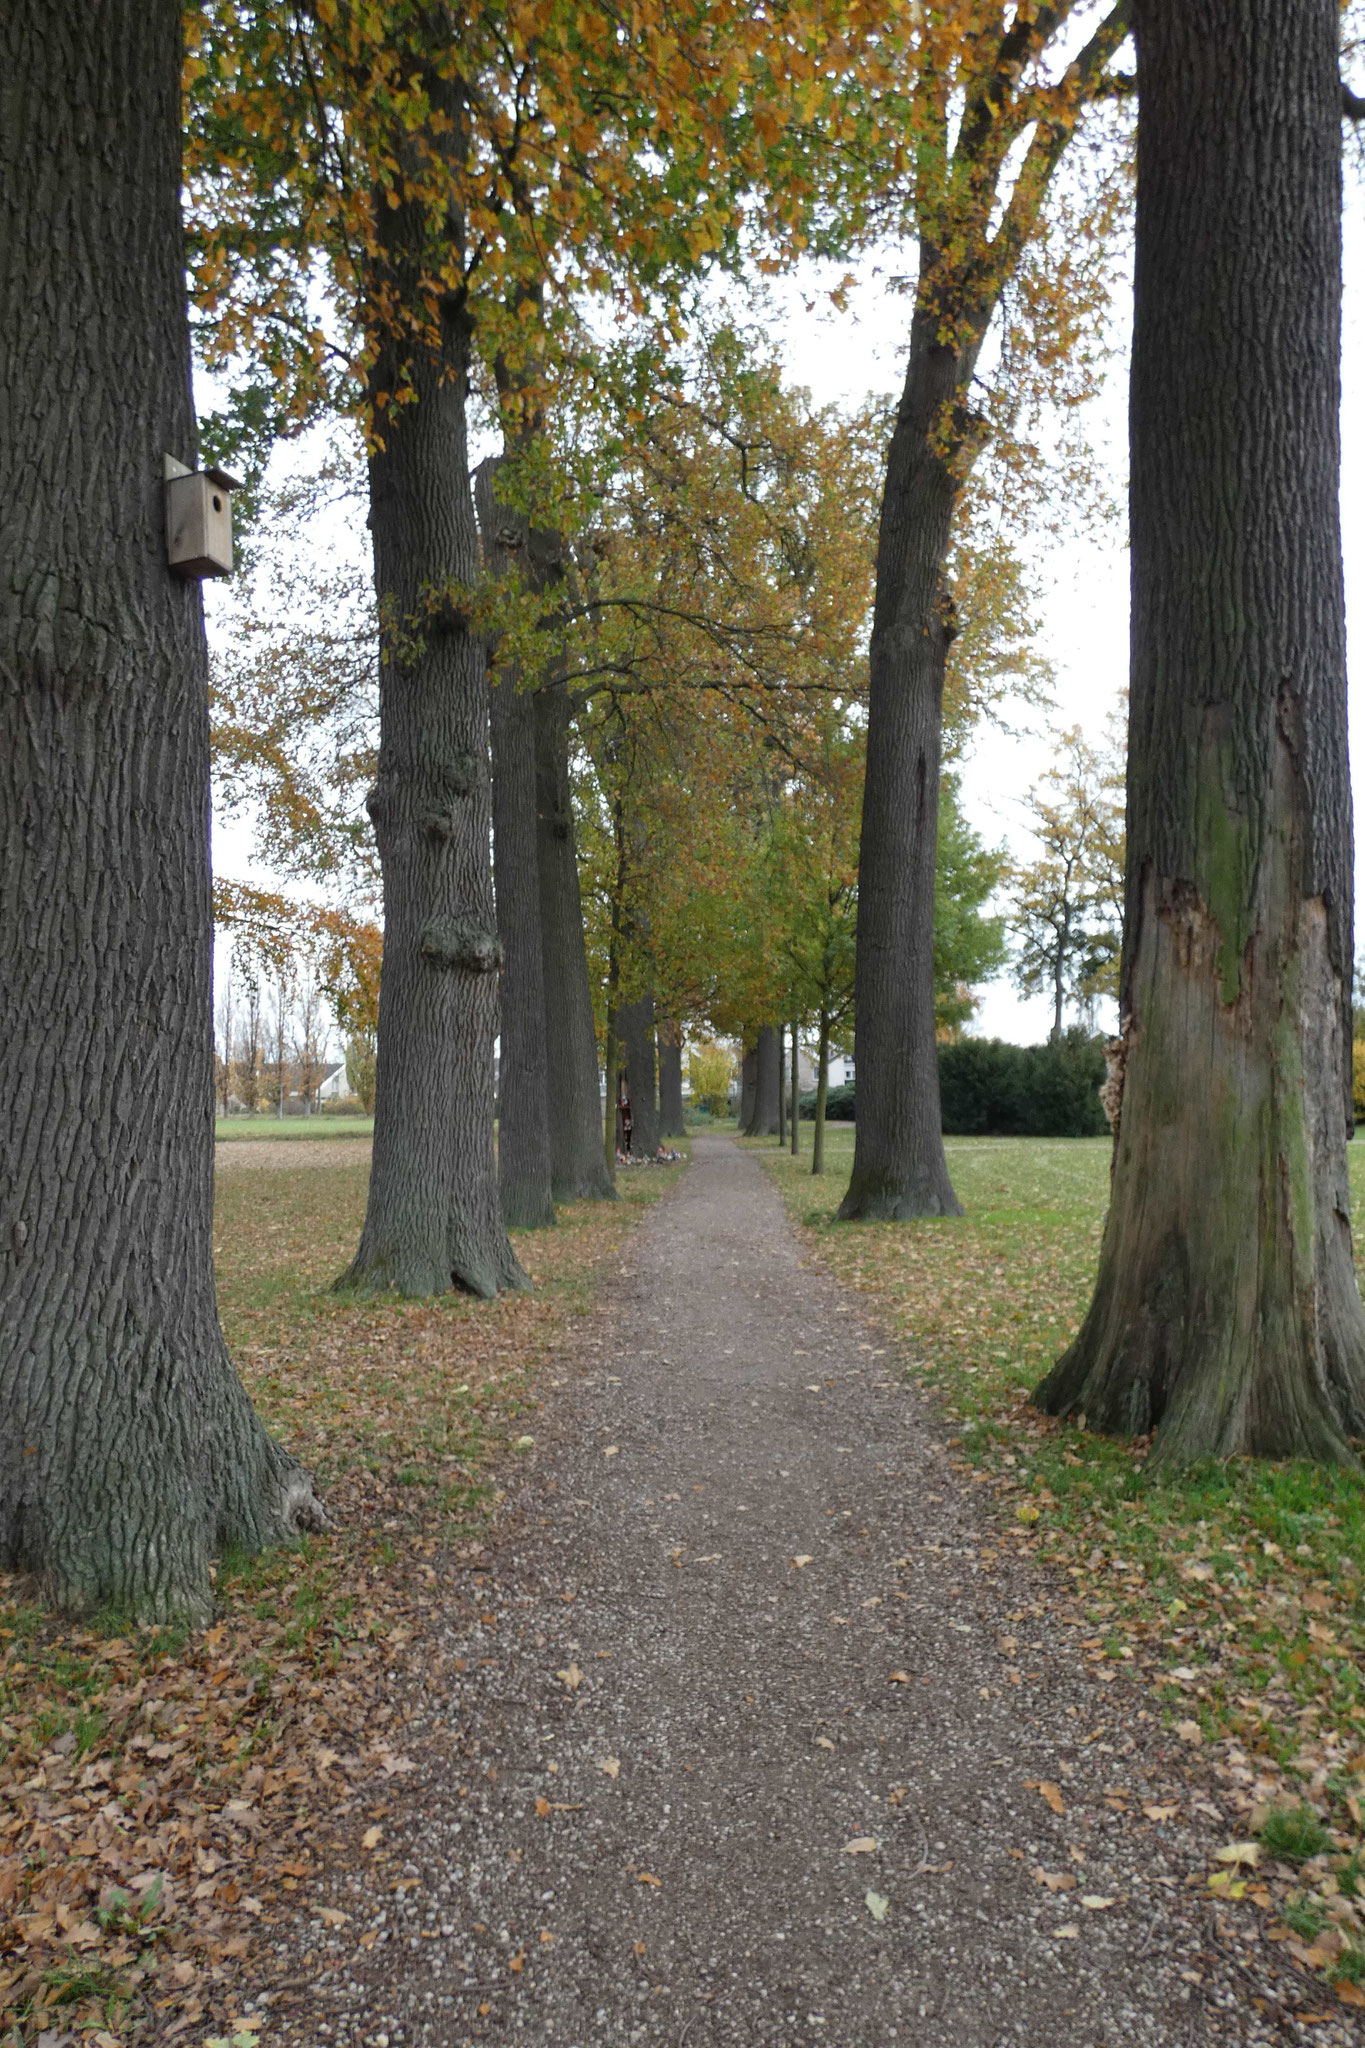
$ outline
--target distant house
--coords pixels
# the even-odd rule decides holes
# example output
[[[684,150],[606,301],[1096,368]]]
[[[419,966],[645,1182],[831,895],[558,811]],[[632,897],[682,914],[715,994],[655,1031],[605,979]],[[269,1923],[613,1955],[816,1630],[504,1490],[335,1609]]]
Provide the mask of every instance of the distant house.
[[[343,1100],[350,1094],[344,1062],[323,1061],[312,1068],[313,1085],[307,1097],[303,1093],[304,1071],[297,1062],[287,1061],[284,1067],[284,1093],[283,1114],[288,1117],[307,1116],[325,1101]],[[278,1069],[273,1062],[263,1062],[258,1072],[255,1114],[278,1114]],[[246,1113],[247,1105],[239,1079],[240,1065],[234,1061],[233,1082],[228,1097],[228,1114]],[[222,1070],[219,1062],[219,1089],[222,1085]]]

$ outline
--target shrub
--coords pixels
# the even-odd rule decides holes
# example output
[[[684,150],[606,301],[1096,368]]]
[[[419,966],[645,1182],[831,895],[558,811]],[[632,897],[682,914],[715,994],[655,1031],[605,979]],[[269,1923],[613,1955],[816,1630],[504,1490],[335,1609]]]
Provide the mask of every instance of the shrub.
[[[1098,1096],[1106,1075],[1103,1040],[1073,1028],[1059,1040],[1025,1048],[998,1040],[965,1039],[938,1047],[943,1131],[956,1136],[1088,1137],[1105,1135],[1109,1128]],[[854,1083],[830,1091],[826,1113],[830,1121],[854,1120]],[[814,1093],[801,1098],[802,1118],[814,1117]]]
[[[1109,1129],[1098,1097],[1106,1072],[1102,1039],[1072,1029],[1057,1040],[1024,1048],[998,1040],[966,1040],[939,1047],[939,1068],[944,1132],[953,1135],[1045,1136],[1101,1136]]]

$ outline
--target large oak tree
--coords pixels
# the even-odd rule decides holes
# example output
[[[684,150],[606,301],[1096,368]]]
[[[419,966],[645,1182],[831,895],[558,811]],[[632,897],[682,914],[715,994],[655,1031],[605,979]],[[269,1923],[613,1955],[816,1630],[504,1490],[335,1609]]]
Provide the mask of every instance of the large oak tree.
[[[1255,1453],[1352,1460],[1349,1437],[1365,1435],[1365,1320],[1353,1270],[1346,1155],[1351,1099],[1352,825],[1347,756],[1344,607],[1338,507],[1341,256],[1341,113],[1335,0],[1135,0],[1140,118],[1131,415],[1132,657],[1125,940],[1122,970],[1124,1077],[1109,1210],[1095,1295],[1078,1339],[1038,1390],[1043,1406],[1118,1433],[1157,1431],[1156,1453],[1167,1462]]]
[[[211,1606],[210,1556],[225,1544],[254,1549],[322,1521],[308,1478],[266,1434],[234,1372],[218,1326],[211,1256],[213,1109],[206,656],[199,588],[167,568],[162,462],[195,458],[180,210],[180,10],[175,0],[112,0],[97,9],[54,0],[0,12],[0,537],[5,576],[0,605],[0,1218],[0,1563],[41,1574],[58,1601],[202,1618]]]

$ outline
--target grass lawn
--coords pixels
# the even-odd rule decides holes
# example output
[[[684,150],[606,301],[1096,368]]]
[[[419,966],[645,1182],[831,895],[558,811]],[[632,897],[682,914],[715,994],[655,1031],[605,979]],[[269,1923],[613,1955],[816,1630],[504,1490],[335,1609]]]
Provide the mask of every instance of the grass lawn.
[[[1334,1946],[1326,1918],[1332,1897],[1365,1888],[1365,1485],[1359,1477],[1302,1463],[1242,1460],[1198,1467],[1180,1477],[1145,1475],[1145,1445],[1119,1443],[1041,1418],[1026,1397],[1074,1333],[1090,1297],[1108,1194],[1109,1140],[947,1140],[950,1170],[967,1216],[912,1224],[846,1225],[833,1221],[852,1163],[852,1126],[829,1126],[824,1180],[810,1176],[810,1125],[802,1125],[803,1158],[779,1155],[772,1141],[752,1141],[821,1262],[872,1300],[907,1346],[911,1374],[959,1425],[958,1446],[980,1479],[997,1487],[1013,1537],[1069,1576],[1094,1628],[1089,1655],[1100,1676],[1135,1665],[1191,1750],[1218,1744],[1211,1761],[1221,1777],[1250,1793],[1250,1825],[1266,1826],[1265,1810],[1308,1801],[1334,1837],[1307,1836],[1324,1855],[1299,1859],[1307,1877],[1297,1928],[1325,1968]],[[1351,1174],[1358,1218],[1365,1200],[1365,1144],[1351,1148]],[[1252,1872],[1231,1865],[1214,1884],[1244,1888]],[[1348,1948],[1348,1968],[1365,1979],[1365,1951]],[[1283,1823],[1272,1814],[1264,1850],[1269,1857]]]
[[[534,1452],[537,1377],[593,1300],[597,1272],[682,1167],[620,1175],[621,1202],[561,1209],[557,1229],[514,1238],[535,1291],[481,1304],[466,1297],[356,1303],[326,1291],[353,1251],[364,1213],[366,1161],[225,1172],[218,1186],[215,1234],[222,1322],[239,1369],[266,1423],[317,1476],[336,1529],[262,1558],[226,1557],[216,1571],[221,1614],[206,1632],[143,1631],[112,1615],[72,1625],[42,1609],[22,1581],[0,1579],[0,2045],[78,2034],[102,2048],[126,2037],[162,2040],[171,2020],[193,2028],[186,2041],[237,2039],[246,1958],[286,1892],[307,1892],[326,1831],[362,1812],[380,1828],[389,1773],[402,1768],[405,1680],[431,1656],[422,1638],[427,1613],[459,1586],[477,1598],[486,1521],[506,1465]],[[293,1136],[350,1135],[360,1120],[294,1120],[281,1126]]]
[[[282,1118],[266,1115],[220,1117],[215,1120],[215,1137],[217,1142],[260,1139],[313,1140],[336,1138],[370,1138],[373,1131],[373,1118],[354,1115],[319,1115],[306,1117],[292,1116]]]

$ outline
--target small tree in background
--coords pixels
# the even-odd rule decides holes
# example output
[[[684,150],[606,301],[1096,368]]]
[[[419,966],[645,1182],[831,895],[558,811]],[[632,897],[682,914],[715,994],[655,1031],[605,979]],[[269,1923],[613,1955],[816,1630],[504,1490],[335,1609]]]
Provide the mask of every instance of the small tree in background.
[[[729,1096],[735,1073],[735,1063],[732,1053],[714,1041],[708,1040],[693,1048],[689,1054],[687,1068],[688,1086],[693,1106],[717,1117],[724,1116],[728,1110]]]
[[[1123,795],[1122,766],[1112,749],[1089,746],[1078,726],[1059,736],[1064,758],[1031,789],[1025,803],[1029,827],[1042,849],[1035,861],[1010,869],[1012,889],[1008,922],[1017,947],[1012,972],[1017,985],[1026,996],[1046,992],[1053,1003],[1052,1039],[1060,1039],[1067,1005],[1080,1004],[1091,1010],[1100,995],[1115,994],[1122,929]]]

